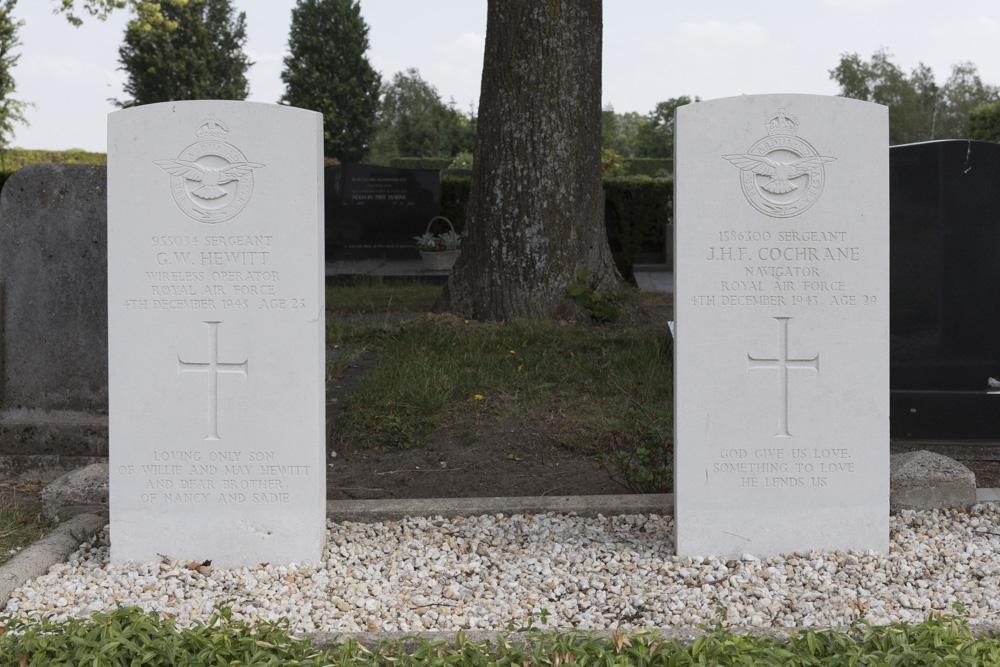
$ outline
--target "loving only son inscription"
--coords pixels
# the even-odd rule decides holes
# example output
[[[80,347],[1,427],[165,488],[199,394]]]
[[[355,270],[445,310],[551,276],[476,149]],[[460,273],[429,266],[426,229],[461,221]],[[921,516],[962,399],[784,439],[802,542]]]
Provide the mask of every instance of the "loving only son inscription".
[[[113,562],[158,560],[159,554],[210,561],[226,568],[267,562],[318,562],[325,538],[323,242],[322,119],[319,113],[275,105],[222,101],[198,101],[147,105],[109,115],[108,185],[109,373],[111,551]]]
[[[675,348],[675,474],[678,555],[772,555],[810,549],[888,549],[888,115],[886,107],[843,98],[800,95],[765,95],[721,99],[680,107],[676,117],[675,250],[677,338]]]

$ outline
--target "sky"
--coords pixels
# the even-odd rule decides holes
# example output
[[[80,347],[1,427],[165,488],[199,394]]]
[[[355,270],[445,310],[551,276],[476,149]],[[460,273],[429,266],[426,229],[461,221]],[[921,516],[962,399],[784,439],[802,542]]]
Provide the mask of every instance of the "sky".
[[[888,49],[894,62],[908,72],[922,62],[931,68],[941,85],[957,62],[975,62],[983,82],[1000,86],[1000,3],[995,0],[813,0],[604,0],[602,105],[611,104],[617,112],[650,112],[658,102],[683,95],[712,99],[744,94],[795,93],[834,95],[839,90],[828,74],[844,53],[857,53],[867,61],[877,49]],[[30,126],[16,126],[12,145],[30,149],[106,151],[106,115],[116,109],[107,99],[123,99],[124,72],[119,70],[118,55],[128,15],[120,10],[105,22],[89,17],[79,29],[52,12],[59,0],[19,0],[13,15],[25,22],[18,34],[20,59],[12,73],[18,86],[14,98],[35,104],[26,113]],[[478,104],[486,21],[486,0],[361,0],[361,12],[370,29],[368,59],[387,81],[399,71],[415,67],[447,103],[452,98],[464,112]],[[294,0],[233,0],[234,7],[246,13],[248,40],[245,48],[254,64],[249,71],[250,101],[275,103],[284,91],[280,76]]]

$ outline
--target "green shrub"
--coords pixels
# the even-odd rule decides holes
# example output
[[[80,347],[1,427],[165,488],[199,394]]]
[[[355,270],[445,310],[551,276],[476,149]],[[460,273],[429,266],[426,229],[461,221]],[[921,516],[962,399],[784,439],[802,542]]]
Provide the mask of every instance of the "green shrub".
[[[603,177],[624,176],[626,171],[624,159],[620,153],[608,148],[602,148],[602,173]]]
[[[968,139],[996,142],[1000,142],[1000,101],[991,104],[983,105],[970,112],[967,120],[968,134]]]
[[[596,282],[588,279],[590,271],[582,270],[577,274],[575,282],[569,283],[566,287],[567,292],[577,305],[581,306],[595,322],[612,323],[618,319],[624,311],[623,301],[627,296],[625,292],[615,292],[603,296],[598,290]]]
[[[473,161],[473,154],[469,152],[462,152],[455,156],[455,157],[449,166],[450,169],[472,169]]]
[[[453,158],[448,157],[444,158],[424,158],[402,157],[395,157],[390,159],[389,166],[396,168],[441,170],[449,168]]]
[[[441,187],[441,215],[447,218],[453,225],[457,233],[462,233],[465,229],[468,202],[471,189],[471,178],[458,176],[443,176]]]
[[[625,174],[631,176],[664,176],[671,175],[673,171],[673,158],[625,158],[624,162]]]
[[[673,493],[673,448],[671,438],[671,425],[667,419],[654,420],[646,416],[642,422],[626,425],[613,430],[601,444],[601,452],[596,459],[611,479],[633,493]],[[635,415],[641,414],[633,408]]]
[[[611,232],[616,236],[621,248],[620,264],[624,264],[625,272],[630,272],[643,244],[649,242],[661,244],[665,243],[665,226],[672,221],[673,179],[653,179],[646,177],[629,177],[604,179],[604,190],[618,217],[619,229]]]

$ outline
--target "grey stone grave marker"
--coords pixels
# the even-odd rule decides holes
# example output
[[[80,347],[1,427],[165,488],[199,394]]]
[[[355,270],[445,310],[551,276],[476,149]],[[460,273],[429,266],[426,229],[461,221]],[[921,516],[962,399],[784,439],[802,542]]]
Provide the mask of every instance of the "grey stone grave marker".
[[[0,195],[0,341],[0,453],[12,455],[106,456],[107,452],[107,415],[106,200],[106,170],[104,166],[39,164],[20,169],[8,179]]]

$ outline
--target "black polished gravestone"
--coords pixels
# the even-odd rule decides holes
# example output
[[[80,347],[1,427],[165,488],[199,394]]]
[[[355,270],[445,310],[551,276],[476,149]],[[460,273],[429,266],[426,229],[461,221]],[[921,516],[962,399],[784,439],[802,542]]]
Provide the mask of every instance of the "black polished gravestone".
[[[325,227],[327,256],[379,256],[403,253],[418,256],[414,237],[424,233],[430,220],[440,214],[441,186],[439,172],[435,170],[416,170],[357,164],[345,164],[325,168]]]
[[[891,434],[894,439],[1000,441],[1000,143],[952,140],[890,147],[890,218]]]

